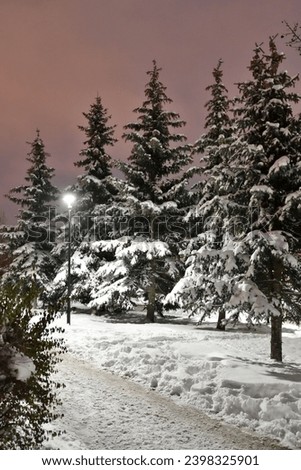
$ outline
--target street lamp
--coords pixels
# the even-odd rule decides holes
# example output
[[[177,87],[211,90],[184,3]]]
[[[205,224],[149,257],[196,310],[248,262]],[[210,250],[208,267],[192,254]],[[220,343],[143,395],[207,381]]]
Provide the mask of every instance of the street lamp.
[[[68,264],[67,285],[67,324],[71,325],[71,211],[76,199],[75,195],[71,193],[68,193],[63,196],[63,202],[67,205],[68,211]]]

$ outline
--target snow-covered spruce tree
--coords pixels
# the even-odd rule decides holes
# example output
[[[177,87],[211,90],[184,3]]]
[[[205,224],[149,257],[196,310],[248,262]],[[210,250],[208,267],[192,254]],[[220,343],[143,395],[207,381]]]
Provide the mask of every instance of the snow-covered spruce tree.
[[[185,276],[175,288],[172,295],[194,298],[198,307],[205,310],[222,304],[231,317],[238,318],[239,314],[245,313],[250,321],[271,321],[271,358],[282,361],[281,340],[281,326],[283,319],[299,323],[301,310],[298,299],[300,288],[300,264],[298,254],[300,250],[300,210],[298,206],[300,195],[300,121],[293,115],[292,104],[298,102],[299,98],[291,89],[297,79],[278,69],[285,57],[276,50],[275,41],[271,38],[269,55],[264,53],[257,45],[250,67],[252,78],[249,82],[240,84],[241,99],[236,114],[237,135],[228,149],[229,176],[225,194],[234,209],[224,213],[221,231],[222,244],[214,251],[208,250],[207,239],[200,249],[192,254]],[[204,309],[204,287],[207,282],[206,296],[207,304]]]
[[[205,106],[208,112],[205,122],[206,133],[194,144],[194,153],[201,154],[201,165],[202,169],[201,178],[194,186],[197,197],[196,203],[192,205],[186,217],[190,227],[191,239],[181,254],[186,261],[186,271],[185,275],[174,288],[171,294],[167,296],[167,301],[172,303],[177,302],[190,314],[201,314],[200,321],[218,311],[217,329],[225,330],[225,310],[224,305],[229,294],[225,286],[229,279],[230,273],[225,274],[225,264],[229,269],[230,261],[226,253],[221,255],[222,259],[216,262],[225,245],[233,237],[233,233],[237,228],[235,221],[243,211],[241,200],[238,205],[234,197],[242,182],[242,177],[236,169],[231,168],[230,160],[236,138],[230,112],[231,103],[228,97],[228,92],[223,82],[222,60],[213,71],[214,83],[206,88],[212,96]]]
[[[129,162],[119,164],[125,174],[128,185],[124,195],[123,205],[127,210],[127,223],[126,236],[115,241],[114,250],[115,259],[105,267],[107,285],[107,295],[116,298],[122,293],[122,306],[127,308],[132,297],[144,296],[147,303],[147,320],[151,322],[155,321],[155,311],[160,309],[160,301],[170,289],[179,275],[181,264],[178,258],[178,249],[183,237],[182,209],[187,202],[184,178],[177,176],[190,161],[189,148],[185,143],[187,137],[174,131],[185,124],[175,112],[166,110],[166,106],[172,102],[165,92],[166,88],[159,79],[160,70],[154,60],[152,70],[148,71],[149,80],[145,89],[145,100],[142,105],[134,110],[138,116],[136,121],[125,126],[124,140],[133,144]],[[104,292],[102,284],[99,288]]]
[[[229,166],[229,147],[233,141],[233,127],[230,112],[231,105],[228,95],[228,91],[223,82],[222,59],[213,70],[214,83],[205,88],[211,95],[210,99],[205,105],[207,112],[205,123],[206,132],[196,141],[193,152],[201,155],[201,164],[202,170],[201,179],[195,186],[197,197],[196,205],[192,206],[186,218],[190,226],[191,239],[183,254],[187,260],[187,268],[192,260],[191,254],[201,247],[206,248],[207,257],[210,251],[214,254],[223,245],[225,233],[229,228],[225,222],[230,214],[237,212],[237,205],[229,199],[228,193],[235,191],[237,187],[234,183],[234,175]],[[219,317],[218,316],[217,328],[223,330],[224,326],[225,311],[223,307],[224,299],[221,291],[220,300],[215,302]],[[207,295],[210,291],[209,287],[204,280],[202,297],[205,305],[209,306]],[[190,299],[193,311],[195,306],[192,295]],[[212,270],[212,265],[210,260],[206,269]],[[211,313],[210,309],[205,311],[205,315]]]
[[[283,53],[278,52],[274,38],[270,38],[269,53],[265,54],[258,46],[250,67],[253,77],[253,86],[243,83],[239,85],[241,96],[241,106],[237,109],[238,123],[248,144],[261,146],[263,154],[261,159],[248,158],[243,162],[246,168],[246,180],[248,173],[248,168],[257,174],[257,184],[251,185],[249,207],[250,231],[246,238],[246,243],[251,253],[248,272],[249,293],[248,300],[254,313],[255,318],[259,316],[268,318],[271,322],[271,358],[282,361],[282,351],[281,326],[283,320],[299,323],[301,319],[301,312],[299,300],[301,266],[299,257],[300,247],[300,209],[298,204],[300,200],[301,170],[301,149],[300,119],[294,116],[292,106],[300,101],[300,96],[291,91],[299,77],[290,77],[288,73],[280,68],[285,58]],[[234,297],[237,302],[238,296],[236,292]]]
[[[21,207],[18,214],[16,227],[2,227],[2,236],[8,244],[12,255],[12,261],[4,278],[5,280],[14,279],[26,279],[46,288],[48,281],[52,278],[56,264],[51,254],[55,236],[54,227],[52,223],[54,214],[53,207],[57,197],[58,191],[51,182],[55,171],[47,165],[46,160],[49,155],[45,151],[45,147],[38,130],[33,142],[28,144],[32,146],[27,159],[30,164],[25,178],[26,184],[11,189],[7,197]]]
[[[108,124],[110,117],[99,96],[97,96],[94,103],[90,107],[89,112],[82,113],[88,124],[78,127],[85,135],[84,148],[80,153],[80,159],[74,164],[85,171],[78,177],[77,183],[70,189],[76,194],[77,198],[72,217],[72,298],[87,305],[91,299],[90,291],[93,285],[92,279],[95,272],[110,257],[98,247],[97,241],[102,241],[112,237],[114,220],[120,212],[116,198],[121,184],[112,174],[112,158],[107,152],[107,148],[113,146],[116,141],[114,134],[115,127]],[[67,266],[63,263],[56,279],[55,291],[61,291],[66,285]],[[59,257],[63,257],[66,244],[58,243],[56,253]]]
[[[36,299],[39,295],[39,289],[26,280],[19,282],[7,283],[0,288],[0,448],[5,450],[24,450],[41,448],[43,442],[51,433],[45,431],[45,425],[57,417],[54,409],[58,402],[55,393],[60,384],[53,381],[52,376],[55,366],[59,359],[59,353],[65,349],[59,337],[52,334],[60,331],[52,326],[53,321],[56,313],[53,307],[45,306],[42,312],[35,312],[34,306]]]

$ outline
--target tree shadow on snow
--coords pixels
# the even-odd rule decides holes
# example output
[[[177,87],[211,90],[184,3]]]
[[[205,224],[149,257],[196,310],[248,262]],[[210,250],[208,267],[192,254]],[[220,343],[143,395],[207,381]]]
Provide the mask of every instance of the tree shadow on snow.
[[[292,382],[301,383],[301,367],[297,364],[292,364],[278,363],[271,366],[273,369],[269,371],[267,375],[274,377],[280,380],[286,380]]]
[[[244,357],[234,356],[228,356],[233,359],[240,361],[245,364],[248,365],[262,366],[264,369],[264,375],[276,378],[280,380],[286,380],[290,382],[301,383],[301,368],[300,364],[296,363],[288,363],[282,362],[284,363],[272,362],[274,363],[262,362],[248,359]]]
[[[118,314],[114,313],[111,314],[107,312],[104,316],[107,322],[114,323],[123,323],[142,324],[146,324],[151,323],[147,320],[145,311],[132,311]],[[188,325],[192,325],[196,324],[189,318],[175,316],[171,315],[166,315],[162,317],[157,315],[155,323],[162,324],[167,324]]]

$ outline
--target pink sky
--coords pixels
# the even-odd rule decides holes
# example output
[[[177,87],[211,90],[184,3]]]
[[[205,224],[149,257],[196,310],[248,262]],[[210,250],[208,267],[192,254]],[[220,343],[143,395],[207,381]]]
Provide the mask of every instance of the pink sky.
[[[288,56],[284,66],[292,75],[301,71],[301,57],[286,46],[280,35],[286,30],[280,21],[285,20],[292,24],[301,20],[301,0],[0,0],[0,137],[1,191],[0,209],[4,210],[7,221],[11,222],[18,208],[1,196],[12,187],[23,184],[28,163],[25,158],[30,147],[25,142],[34,140],[36,127],[40,129],[47,151],[51,154],[50,165],[56,168],[55,182],[61,189],[74,182],[79,171],[73,164],[83,146],[84,136],[76,127],[85,122],[81,112],[87,111],[98,92],[112,117],[111,123],[117,124],[116,137],[120,140],[112,152],[113,157],[125,159],[130,151],[121,140],[122,127],[134,118],[132,110],[142,103],[147,70],[151,68],[153,58],[163,68],[161,78],[167,89],[167,93],[173,100],[172,110],[178,112],[187,123],[185,131],[191,143],[201,135],[204,118],[204,105],[208,98],[204,88],[212,82],[212,70],[220,57],[224,60],[224,82],[232,96],[237,93],[234,83],[247,79],[249,63],[255,43],[267,43],[269,35],[279,34],[278,45]],[[296,89],[301,92],[301,82]]]

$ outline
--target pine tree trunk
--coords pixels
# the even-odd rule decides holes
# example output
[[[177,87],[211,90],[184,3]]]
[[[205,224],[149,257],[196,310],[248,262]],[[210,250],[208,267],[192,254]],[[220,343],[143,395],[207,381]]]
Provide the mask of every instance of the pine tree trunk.
[[[218,319],[216,327],[216,329],[221,331],[225,331],[225,323],[224,325],[223,320],[225,320],[226,316],[224,308],[220,308],[219,311],[218,315]]]
[[[156,297],[156,292],[155,269],[155,264],[153,258],[150,262],[150,270],[149,285],[147,290],[148,298],[147,311],[146,320],[149,322],[154,323],[155,321]],[[154,235],[153,228],[154,230],[153,220],[154,219],[150,218],[150,236],[151,240],[154,240]]]
[[[270,358],[282,363],[282,315],[276,316],[271,315],[271,341]],[[274,259],[273,264],[273,273],[274,279],[272,283],[272,289],[276,296],[279,292],[280,287],[282,278],[283,266],[279,259]]]
[[[146,317],[147,321],[152,322],[152,323],[155,322],[155,306],[156,292],[155,285],[156,284],[152,283],[148,290],[148,296],[147,313]]]
[[[280,315],[278,317],[274,316],[271,317],[271,353],[270,357],[275,360],[279,362],[282,362],[282,319]]]

